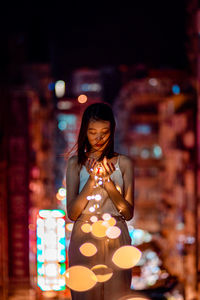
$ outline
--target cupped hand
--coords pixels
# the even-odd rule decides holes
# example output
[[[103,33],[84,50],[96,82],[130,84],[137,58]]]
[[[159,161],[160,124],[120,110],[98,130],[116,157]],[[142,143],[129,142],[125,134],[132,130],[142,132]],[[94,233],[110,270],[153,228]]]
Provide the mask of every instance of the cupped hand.
[[[103,174],[102,175],[104,180],[108,180],[109,179],[111,174],[115,171],[115,167],[113,163],[112,162],[108,162],[106,157],[105,156],[102,162],[103,172]]]
[[[90,175],[90,176],[93,180],[96,175],[96,172],[95,167],[96,169],[97,162],[96,160],[92,158],[88,158],[85,166],[86,166],[87,171]]]

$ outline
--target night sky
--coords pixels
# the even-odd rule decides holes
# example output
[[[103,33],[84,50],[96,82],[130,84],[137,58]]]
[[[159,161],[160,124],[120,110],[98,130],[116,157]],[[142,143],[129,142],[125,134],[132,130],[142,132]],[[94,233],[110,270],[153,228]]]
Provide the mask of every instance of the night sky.
[[[79,67],[98,67],[110,65],[114,66],[123,64],[130,65],[138,64],[142,63],[151,68],[162,68],[169,67],[183,69],[187,66],[187,58],[185,48],[186,38],[186,9],[184,0],[150,1],[139,0],[141,1],[132,1],[128,4],[122,1],[120,3],[107,1],[107,4],[99,1],[90,4],[76,1],[70,6],[69,1],[57,2],[39,2],[27,1],[23,4],[18,2],[12,3],[8,3],[2,11],[1,24],[3,46],[1,50],[1,60],[4,65],[14,61],[30,63],[39,62],[50,62],[57,74],[61,74],[68,70]]]

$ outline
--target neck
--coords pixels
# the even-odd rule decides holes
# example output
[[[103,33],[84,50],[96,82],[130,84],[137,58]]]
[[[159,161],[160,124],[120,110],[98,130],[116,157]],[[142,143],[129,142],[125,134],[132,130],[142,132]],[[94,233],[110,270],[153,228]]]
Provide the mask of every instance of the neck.
[[[100,155],[101,157],[102,152],[97,151],[93,152],[91,150],[88,154],[89,159],[90,158],[99,159]]]

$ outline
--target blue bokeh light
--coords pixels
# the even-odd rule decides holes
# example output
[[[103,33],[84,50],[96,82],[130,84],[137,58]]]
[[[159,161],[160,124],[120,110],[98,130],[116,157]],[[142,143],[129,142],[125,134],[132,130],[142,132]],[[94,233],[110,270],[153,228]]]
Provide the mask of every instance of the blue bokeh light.
[[[172,87],[172,92],[177,95],[178,94],[180,94],[180,86],[176,84],[175,83]]]

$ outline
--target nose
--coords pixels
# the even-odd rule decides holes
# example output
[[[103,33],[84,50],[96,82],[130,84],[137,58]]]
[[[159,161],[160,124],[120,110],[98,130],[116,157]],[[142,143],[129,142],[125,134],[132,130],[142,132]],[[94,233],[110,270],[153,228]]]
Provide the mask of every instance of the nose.
[[[103,136],[104,135],[100,134],[96,137],[97,142],[98,141],[102,140]]]

